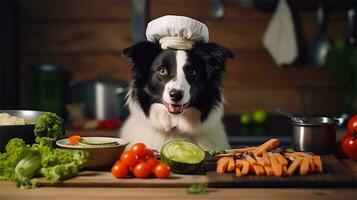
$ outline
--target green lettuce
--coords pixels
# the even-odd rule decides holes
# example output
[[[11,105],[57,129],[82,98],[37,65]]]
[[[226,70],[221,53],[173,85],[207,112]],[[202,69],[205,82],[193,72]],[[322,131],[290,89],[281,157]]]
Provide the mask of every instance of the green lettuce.
[[[37,176],[43,176],[54,182],[62,181],[77,175],[80,170],[84,168],[89,159],[89,153],[82,150],[67,150],[54,148],[54,142],[62,137],[62,119],[55,114],[46,112],[36,122],[34,132],[36,137],[35,141],[36,143],[31,146],[26,144],[24,140],[19,138],[14,138],[10,140],[6,146],[6,152],[0,155],[0,180],[15,181],[18,187],[25,188],[32,188],[37,186]]]
[[[53,182],[58,182],[62,180],[65,180],[74,176],[82,169],[83,169],[85,165],[89,159],[89,153],[85,151],[81,150],[71,150],[59,149],[55,149],[47,154],[43,154],[41,162],[42,165],[41,174],[49,180]]]
[[[17,138],[15,138],[9,141],[6,147],[6,152],[0,155],[0,180],[16,181],[17,185],[22,188],[32,188],[37,186],[36,176],[43,176],[53,182],[58,182],[72,177],[78,174],[79,171],[82,170],[89,159],[89,153],[82,150],[69,150],[53,148],[53,141],[51,138],[41,137],[36,138],[36,143],[31,146],[25,144],[24,140]]]
[[[31,148],[27,145],[23,139],[15,138],[10,140],[6,146],[6,152],[1,154],[0,157],[0,180],[7,180],[14,181],[15,179],[15,168],[19,161],[25,157],[27,157],[25,156],[31,152]]]
[[[15,168],[15,180],[17,184],[18,187],[25,188],[32,188],[37,186],[37,182],[36,179],[32,179],[33,177],[37,175],[38,172],[41,168],[41,156],[38,152],[34,151],[31,151],[33,152],[27,154],[24,158],[19,161]]]
[[[55,140],[56,140],[61,138],[63,134],[62,129],[62,119],[54,113],[46,112],[39,118],[36,121],[34,132],[35,136],[40,137],[47,137],[52,138]]]

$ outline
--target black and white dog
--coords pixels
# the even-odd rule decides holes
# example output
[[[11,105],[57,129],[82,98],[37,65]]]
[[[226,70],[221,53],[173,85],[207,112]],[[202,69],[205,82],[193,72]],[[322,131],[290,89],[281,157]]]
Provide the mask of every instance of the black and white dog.
[[[130,111],[130,115],[121,130],[119,136],[133,144],[137,142],[143,142],[149,147],[155,149],[161,149],[162,145],[172,139],[181,139],[192,142],[207,150],[219,147],[224,148],[229,148],[229,146],[222,121],[224,97],[221,88],[221,82],[222,74],[225,70],[225,62],[227,58],[234,58],[230,50],[215,43],[199,43],[191,50],[162,50],[159,44],[155,44],[150,42],[140,42],[122,51],[125,56],[130,58],[130,67],[132,74],[132,80],[130,84],[127,99],[127,104]]]

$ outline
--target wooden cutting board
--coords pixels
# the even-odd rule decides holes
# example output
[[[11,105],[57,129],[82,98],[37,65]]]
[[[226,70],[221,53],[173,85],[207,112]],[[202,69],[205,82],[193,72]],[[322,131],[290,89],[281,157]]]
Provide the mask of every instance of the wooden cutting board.
[[[68,180],[64,181],[60,183],[54,184],[43,178],[40,179],[39,182],[41,186],[50,186],[73,187],[188,187],[195,183],[208,183],[207,176],[203,175],[186,175],[172,174],[169,178],[163,179],[154,178],[144,179],[135,178],[117,179],[110,174],[112,173],[105,171],[84,171],[77,176]]]
[[[357,176],[350,173],[347,169],[335,156],[331,155],[325,155],[321,156],[324,166],[324,172],[321,174],[313,174],[305,176],[280,177],[264,176],[257,176],[251,175],[243,177],[236,177],[234,173],[217,174],[216,172],[211,170],[207,172],[208,182],[209,180],[209,186],[214,187],[357,187]],[[215,166],[215,163],[210,163],[210,164]]]
[[[324,164],[324,174],[315,174],[304,176],[280,177],[256,176],[252,175],[244,177],[235,177],[233,173],[218,174],[215,172],[216,162],[216,158],[207,158],[205,165],[206,175],[184,175],[172,174],[168,179],[159,179],[155,178],[145,179],[134,178],[118,179],[114,178],[109,171],[86,171],[81,173],[76,177],[57,184],[53,184],[42,177],[39,182],[43,186],[81,187],[187,187],[195,183],[206,183],[211,187],[357,187],[356,182],[357,177],[349,173],[346,167],[333,155],[321,156]]]

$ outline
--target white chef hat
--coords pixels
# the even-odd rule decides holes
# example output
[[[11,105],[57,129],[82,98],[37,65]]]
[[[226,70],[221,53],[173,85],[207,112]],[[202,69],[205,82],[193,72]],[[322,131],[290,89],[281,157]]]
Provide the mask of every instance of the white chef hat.
[[[148,41],[153,42],[159,42],[162,49],[178,49],[185,50],[192,49],[194,43],[199,41],[208,42],[209,38],[209,33],[208,29],[206,25],[198,21],[188,17],[171,15],[167,15],[153,20],[148,24],[146,31],[146,36]]]

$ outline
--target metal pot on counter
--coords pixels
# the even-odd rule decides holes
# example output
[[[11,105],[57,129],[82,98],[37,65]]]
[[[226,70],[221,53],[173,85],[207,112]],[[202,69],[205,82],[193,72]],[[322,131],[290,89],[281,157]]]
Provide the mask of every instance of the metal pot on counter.
[[[334,119],[326,117],[306,117],[304,118],[299,118],[303,121],[295,121],[291,120],[290,122],[292,126],[293,135],[292,136],[292,144],[295,149],[299,151],[314,152],[312,153],[323,154],[334,153],[336,144],[336,129],[337,121]]]
[[[127,91],[127,84],[123,82],[119,81],[115,81],[105,76],[101,76],[96,79],[76,83],[72,85],[72,90],[75,102],[83,103],[85,113],[85,117],[89,117],[93,119],[97,119],[101,120],[106,119],[119,119],[123,120],[128,116],[128,111],[125,105],[125,98]]]

